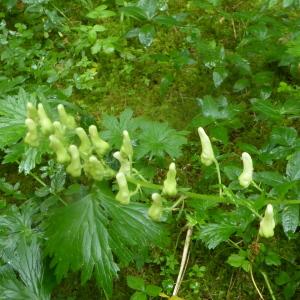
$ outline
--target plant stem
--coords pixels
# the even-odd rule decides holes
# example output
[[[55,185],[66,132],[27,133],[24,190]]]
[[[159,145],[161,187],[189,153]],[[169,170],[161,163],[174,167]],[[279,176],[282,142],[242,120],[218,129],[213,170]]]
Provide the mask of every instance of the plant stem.
[[[264,300],[264,298],[256,284],[253,274],[252,269],[252,264],[250,267],[250,276],[254,286],[261,299]]]
[[[29,175],[32,177],[44,187],[47,187],[47,185],[43,180],[33,173],[31,172],[29,172]],[[67,203],[58,195],[54,192],[50,192],[50,193],[58,198],[60,202],[62,202],[66,207],[67,205]]]
[[[188,260],[188,253],[191,239],[193,228],[190,226],[188,226],[184,247],[182,256],[180,268],[176,283],[175,288],[174,286],[173,296],[176,296],[178,293],[182,280],[184,276],[185,271]]]
[[[251,184],[258,190],[262,193],[264,191],[253,181],[251,181]]]
[[[236,204],[237,201],[234,201],[227,197],[224,197],[224,195],[216,195],[200,194],[192,192],[187,191],[187,188],[179,188],[178,191],[185,195],[187,200],[189,198],[194,199],[214,201],[217,203],[219,203]],[[135,177],[127,177],[127,181],[136,185],[140,185],[142,187],[154,190],[161,190],[163,189],[162,185],[155,184],[150,182],[134,178]],[[287,205],[300,204],[300,200],[280,200],[282,201],[274,200],[267,200],[266,203],[275,204],[282,204]],[[241,205],[247,208],[253,213],[260,219],[262,218],[254,209],[250,207],[247,199],[238,199],[240,205]]]
[[[221,198],[222,196],[222,187],[221,176],[219,164],[217,160],[215,158],[214,161],[216,168],[218,178],[219,188],[219,194]]]
[[[276,300],[276,298],[272,289],[270,283],[268,279],[268,277],[266,273],[262,271],[259,272],[263,275],[263,276],[269,291],[270,295],[272,299],[272,300]]]

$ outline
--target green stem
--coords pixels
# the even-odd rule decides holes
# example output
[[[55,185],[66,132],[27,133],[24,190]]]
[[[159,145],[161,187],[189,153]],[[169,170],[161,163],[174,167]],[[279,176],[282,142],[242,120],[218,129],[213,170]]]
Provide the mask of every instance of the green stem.
[[[253,181],[251,181],[251,184],[258,190],[262,193],[264,191]]]
[[[219,194],[221,198],[222,196],[222,187],[221,176],[219,164],[217,160],[215,158],[214,161],[216,168],[218,178],[219,188]]]
[[[276,300],[276,298],[272,289],[270,283],[268,279],[268,277],[266,273],[262,271],[259,272],[263,275],[265,281],[271,297],[273,299],[271,300]]]
[[[256,283],[254,278],[252,268],[252,264],[250,267],[250,276],[254,286],[261,299],[264,300],[264,298],[259,289]]]
[[[206,200],[210,201],[214,201],[218,203],[237,204],[237,201],[234,201],[227,197],[222,196],[218,195],[198,194],[199,193],[190,192],[185,188],[179,188],[178,191],[183,194],[186,198],[187,199],[196,199],[205,201]],[[129,177],[128,176],[127,181],[136,185],[153,190],[162,190],[163,186],[146,181],[137,179],[133,177]],[[274,200],[268,200],[265,202],[272,204],[280,204],[291,205],[300,204],[300,200],[280,200],[282,201]],[[262,218],[249,204],[247,199],[238,199],[239,204],[247,208],[260,219]]]
[[[33,173],[31,172],[29,172],[29,175],[32,177],[44,187],[47,187],[47,185],[43,180]],[[67,203],[58,195],[54,192],[51,192],[52,195],[56,196],[59,200],[61,202],[66,206],[67,206]]]

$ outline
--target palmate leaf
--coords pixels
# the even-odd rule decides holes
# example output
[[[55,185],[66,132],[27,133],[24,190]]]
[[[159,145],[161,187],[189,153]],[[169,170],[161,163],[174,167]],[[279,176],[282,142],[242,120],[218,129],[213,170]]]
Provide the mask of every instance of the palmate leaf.
[[[120,115],[119,120],[116,116],[105,115],[103,119],[103,124],[106,130],[102,132],[102,135],[105,140],[109,142],[109,144],[118,149],[121,146],[122,142],[122,134],[123,130],[127,130],[129,133],[132,140],[133,136],[132,135],[137,128],[138,128],[138,124],[137,119],[133,118],[133,111],[130,109],[125,109]]]
[[[43,272],[41,255],[38,240],[38,234],[32,227],[32,217],[37,211],[30,202],[20,208],[13,206],[7,211],[5,215],[0,216],[0,254],[1,260],[4,264],[0,269],[0,299],[23,300],[27,299],[38,300],[45,300],[50,299],[50,296],[43,287]]]
[[[46,223],[46,234],[48,238],[46,245],[46,253],[53,256],[52,265],[56,265],[56,274],[59,280],[63,278],[67,273],[69,269],[76,271],[82,268],[81,280],[84,284],[91,276],[93,272],[99,285],[103,288],[107,295],[110,296],[112,292],[112,278],[117,275],[118,267],[114,262],[108,240],[109,238],[107,230],[107,220],[97,201],[90,195],[82,199],[63,208],[56,210]]]
[[[187,143],[187,139],[185,138],[186,132],[181,131],[177,131],[169,126],[167,123],[161,123],[149,121],[145,121],[140,124],[142,131],[139,137],[139,144],[136,149],[136,155],[137,159],[148,155],[152,158],[153,157],[163,157],[167,154],[171,156],[172,158],[176,158],[180,156],[182,152],[181,149],[183,145]]]
[[[146,245],[149,246],[151,241],[157,244],[167,241],[159,225],[155,224],[148,218],[146,208],[139,204],[119,205],[112,196],[102,191],[98,190],[92,194],[89,194],[80,200],[60,209],[56,210],[45,223],[47,240],[46,245],[46,253],[53,257],[52,264],[56,266],[56,274],[59,280],[66,275],[69,269],[73,271],[82,270],[81,278],[83,282],[88,281],[94,272],[98,284],[103,288],[107,297],[112,296],[112,284],[113,278],[117,275],[118,267],[113,258],[113,253],[119,258],[122,263],[128,263],[133,257],[134,251],[133,247],[138,248]]]
[[[139,250],[152,244],[164,246],[168,243],[167,230],[160,224],[154,222],[149,218],[147,213],[148,207],[139,203],[132,203],[129,205],[120,205],[113,197],[113,195],[105,194],[99,191],[97,198],[104,200],[101,205],[105,208],[111,220],[108,230],[110,237],[110,244],[115,255],[119,258],[122,263],[126,264],[131,261]]]
[[[29,95],[21,88],[17,96],[8,96],[4,99],[0,99],[0,149],[11,145],[15,143],[23,137],[25,133],[26,129],[25,125],[26,113],[27,110],[26,106],[28,101],[33,101]]]
[[[14,252],[7,253],[5,256],[5,261],[7,262],[7,266],[0,275],[0,300],[5,299],[17,300],[18,299],[46,300],[50,299],[50,294],[46,292],[43,286],[43,272],[41,256],[39,246],[36,238],[34,238],[31,243],[27,243],[24,238],[20,243]],[[18,279],[13,271],[18,273]]]
[[[200,226],[200,231],[198,236],[206,245],[209,249],[213,249],[218,246],[221,242],[225,241],[237,230],[236,226],[229,224],[217,224],[212,223]]]

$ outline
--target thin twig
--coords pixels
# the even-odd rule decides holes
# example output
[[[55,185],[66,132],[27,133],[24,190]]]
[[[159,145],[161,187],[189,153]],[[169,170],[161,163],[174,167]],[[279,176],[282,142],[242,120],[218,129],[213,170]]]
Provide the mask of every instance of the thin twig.
[[[175,288],[174,286],[173,296],[176,296],[178,293],[182,280],[183,279],[186,267],[188,255],[190,243],[193,229],[191,226],[188,226],[184,247],[182,256],[180,268],[176,283]]]

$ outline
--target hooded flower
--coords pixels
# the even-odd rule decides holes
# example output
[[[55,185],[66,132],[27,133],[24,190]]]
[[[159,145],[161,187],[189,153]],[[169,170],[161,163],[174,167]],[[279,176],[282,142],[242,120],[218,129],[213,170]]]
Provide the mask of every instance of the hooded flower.
[[[265,214],[263,218],[260,223],[259,234],[261,236],[267,238],[273,237],[274,236],[275,220],[274,222],[273,206],[270,204],[268,204],[266,209]]]
[[[118,172],[116,176],[116,179],[119,187],[119,191],[116,196],[116,200],[122,204],[129,204],[130,202],[130,193],[128,187],[127,181],[125,176],[124,173],[120,172]]]
[[[246,188],[251,184],[253,175],[253,164],[251,156],[246,152],[243,152],[242,155],[243,167],[243,171],[239,177],[239,182],[242,187]]]
[[[163,194],[169,195],[170,196],[174,196],[177,194],[177,190],[176,173],[176,168],[175,163],[171,163],[169,167],[169,170],[167,174],[167,177],[163,184]]]
[[[202,149],[201,157],[201,161],[204,165],[208,166],[212,164],[215,160],[215,158],[211,143],[210,139],[209,138],[202,127],[200,127],[199,126],[198,131],[200,137]]]
[[[162,198],[158,193],[153,193],[152,196],[152,200],[153,200],[152,204],[148,210],[148,216],[154,221],[160,221],[162,214],[163,211]]]

